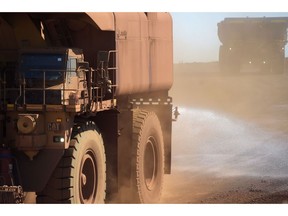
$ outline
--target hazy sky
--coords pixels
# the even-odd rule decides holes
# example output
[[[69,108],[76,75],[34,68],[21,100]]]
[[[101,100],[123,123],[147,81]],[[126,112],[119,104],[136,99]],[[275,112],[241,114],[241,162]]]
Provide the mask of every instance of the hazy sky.
[[[217,33],[217,23],[221,21],[226,17],[288,17],[288,12],[276,13],[265,13],[261,12],[253,13],[232,13],[226,12],[222,13],[218,12],[172,12],[173,24],[174,50],[174,63],[185,62],[198,62],[217,61],[220,43]],[[288,56],[288,47],[286,44],[286,56]]]

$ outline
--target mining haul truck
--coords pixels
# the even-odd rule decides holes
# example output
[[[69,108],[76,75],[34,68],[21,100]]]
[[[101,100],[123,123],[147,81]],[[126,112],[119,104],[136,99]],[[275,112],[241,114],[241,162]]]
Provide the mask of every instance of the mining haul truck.
[[[154,203],[159,201],[163,185],[164,174],[171,174],[172,99],[168,94],[173,82],[172,19],[170,13],[37,13],[0,13],[0,181],[0,203],[22,203],[27,192],[34,192],[36,196],[36,203],[105,203],[113,199],[121,203]]]
[[[218,36],[221,43],[219,51],[219,60],[220,70],[223,72],[228,72],[233,73],[242,72],[271,73],[283,73],[285,69],[285,46],[287,43],[287,39],[288,17],[264,17],[262,18],[226,18],[218,24]]]

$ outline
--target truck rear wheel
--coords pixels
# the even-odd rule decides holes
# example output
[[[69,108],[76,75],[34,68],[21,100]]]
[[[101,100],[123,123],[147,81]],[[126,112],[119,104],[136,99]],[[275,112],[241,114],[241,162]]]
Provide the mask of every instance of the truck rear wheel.
[[[41,193],[37,193],[37,197],[36,199],[37,203],[104,203],[106,186],[106,163],[104,147],[102,138],[96,129],[94,123],[90,122],[84,125],[78,126],[78,131],[71,141],[71,146],[66,150],[64,155],[54,172],[45,189]]]
[[[141,110],[134,111],[133,120],[133,133],[132,156],[132,162],[131,166],[132,170],[131,179],[132,184],[131,191],[131,202],[142,203],[155,203],[159,201],[161,196],[163,184],[164,174],[164,145],[162,131],[160,123],[158,118],[155,113]]]

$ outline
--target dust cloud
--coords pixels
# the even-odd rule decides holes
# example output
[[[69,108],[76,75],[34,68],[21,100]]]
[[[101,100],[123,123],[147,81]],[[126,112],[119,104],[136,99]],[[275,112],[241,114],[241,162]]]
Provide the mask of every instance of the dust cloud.
[[[288,73],[276,74],[224,74],[219,71],[217,63],[200,63],[175,65],[174,72],[174,85],[170,92],[174,106],[178,106],[180,114],[177,121],[173,122],[172,135],[172,175],[165,175],[163,193],[161,203],[287,203],[288,199],[288,117]]]
[[[172,174],[166,177],[166,182],[162,203],[245,203],[286,202],[288,198],[288,162],[287,158],[288,152],[288,76],[287,72],[278,74],[258,73],[220,73],[217,62],[206,63],[179,64],[174,66],[174,84],[171,93],[174,105],[179,107],[180,115],[177,122],[173,122],[172,163]]]

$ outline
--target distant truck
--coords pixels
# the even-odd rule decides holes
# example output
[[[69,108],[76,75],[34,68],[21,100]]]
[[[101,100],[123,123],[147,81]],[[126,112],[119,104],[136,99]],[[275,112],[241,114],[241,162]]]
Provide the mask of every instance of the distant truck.
[[[285,69],[285,46],[287,43],[287,39],[288,17],[263,17],[261,18],[226,18],[218,24],[218,37],[222,44],[219,50],[219,60],[220,70],[223,72],[235,73],[240,72],[245,72],[252,73],[250,72],[263,73],[282,73]]]
[[[36,192],[36,203],[99,203],[108,202],[112,199],[126,203],[154,203],[160,200],[163,184],[164,174],[171,174],[172,98],[167,94],[173,83],[172,19],[169,13],[154,13],[0,13],[0,203],[23,202],[26,192]]]

